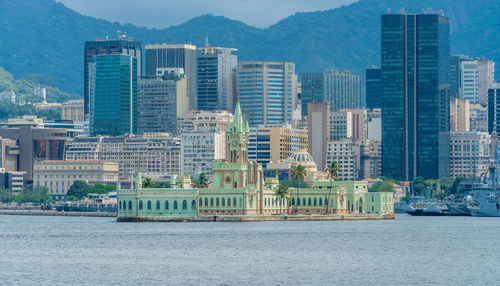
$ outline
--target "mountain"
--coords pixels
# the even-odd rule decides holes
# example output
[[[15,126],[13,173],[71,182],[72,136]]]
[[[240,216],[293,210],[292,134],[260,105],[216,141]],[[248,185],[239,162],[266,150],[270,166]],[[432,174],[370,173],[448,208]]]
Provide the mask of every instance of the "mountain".
[[[265,29],[260,29],[220,16],[206,15],[195,18],[180,25],[161,29],[152,29],[102,20],[82,15],[52,0],[2,0],[0,7],[0,65],[19,77],[28,77],[33,74],[46,74],[60,89],[73,93],[83,94],[83,47],[85,41],[114,35],[118,29],[139,40],[144,44],[159,42],[191,43],[201,46],[207,36],[212,45],[238,48],[239,60],[263,60],[292,61],[296,63],[298,73],[320,71],[327,69],[348,69],[363,76],[365,66],[380,63],[380,15],[387,12],[398,13],[404,8],[408,12],[417,13],[428,7],[436,11],[443,10],[446,16],[451,18],[452,40],[452,53],[488,58],[500,62],[500,0],[361,0],[350,5],[330,10],[295,14]],[[496,69],[500,71],[500,63]]]

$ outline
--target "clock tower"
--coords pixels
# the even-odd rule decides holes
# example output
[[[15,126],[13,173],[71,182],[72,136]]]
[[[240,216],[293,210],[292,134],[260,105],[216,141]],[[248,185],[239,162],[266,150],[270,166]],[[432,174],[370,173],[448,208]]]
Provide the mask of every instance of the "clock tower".
[[[239,101],[236,104],[233,124],[228,126],[226,134],[227,138],[226,139],[227,144],[226,151],[226,156],[229,163],[244,164],[248,164],[248,153],[249,135],[249,131],[248,120],[244,123],[241,112]]]

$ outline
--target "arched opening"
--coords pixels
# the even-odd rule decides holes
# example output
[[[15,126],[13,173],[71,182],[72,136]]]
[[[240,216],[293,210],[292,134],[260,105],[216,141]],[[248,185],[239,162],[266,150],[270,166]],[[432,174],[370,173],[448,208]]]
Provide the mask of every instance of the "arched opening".
[[[191,209],[196,209],[196,201],[194,200],[192,200]]]
[[[321,202],[323,202],[321,197],[320,199],[319,197],[319,206],[322,206],[323,203]]]
[[[185,210],[187,209],[187,201],[185,200],[183,200],[182,205],[182,209]]]
[[[227,206],[230,207],[231,207],[231,200],[229,197],[227,200]]]
[[[119,201],[119,209],[122,209],[122,201]]]
[[[159,199],[156,203],[156,209],[159,210],[160,208],[160,203]]]
[[[350,210],[351,208],[351,204],[349,200],[348,199],[347,209]]]
[[[293,205],[295,205],[295,198],[292,198],[291,203]]]
[[[311,198],[309,198],[308,201],[308,206],[311,206]]]
[[[209,206],[208,205],[208,198],[205,198],[205,207]]]
[[[200,207],[204,204],[202,204],[203,201],[200,197],[199,200],[199,205]]]
[[[212,197],[210,200],[210,206],[213,207],[214,205],[214,200]]]
[[[216,207],[219,207],[220,202],[218,197],[217,199],[216,197]]]
[[[233,198],[233,207],[237,207],[237,199],[235,198]]]
[[[304,206],[308,205],[306,204],[306,200],[304,197],[302,201],[303,202],[303,206]]]
[[[139,201],[139,209],[142,210],[143,208],[143,202],[141,201]]]
[[[313,202],[314,204],[314,206],[317,206],[317,200],[315,197]]]
[[[167,200],[165,203],[165,209],[168,210],[169,208],[169,203]]]
[[[129,207],[128,207],[130,211],[132,208],[132,201],[129,201]]]
[[[178,208],[178,202],[176,201],[174,201],[174,210],[177,210]]]
[[[222,198],[221,204],[223,208],[224,206],[225,208],[225,198]]]
[[[359,213],[363,213],[363,202],[362,198],[360,198],[359,203]]]
[[[150,210],[151,210],[151,201],[148,201],[147,205],[147,209]]]

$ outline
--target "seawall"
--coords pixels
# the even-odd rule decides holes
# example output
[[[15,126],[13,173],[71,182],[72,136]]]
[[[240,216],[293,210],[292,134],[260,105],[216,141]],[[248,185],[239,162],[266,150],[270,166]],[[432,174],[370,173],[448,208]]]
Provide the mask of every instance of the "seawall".
[[[76,216],[99,217],[116,217],[118,213],[112,212],[64,212],[60,211],[40,210],[0,210],[0,215],[22,215],[45,216]]]

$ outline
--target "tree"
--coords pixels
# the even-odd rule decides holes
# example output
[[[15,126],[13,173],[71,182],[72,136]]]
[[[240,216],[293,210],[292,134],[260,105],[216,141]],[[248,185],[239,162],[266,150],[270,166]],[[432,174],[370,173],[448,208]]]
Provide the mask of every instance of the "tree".
[[[0,191],[0,202],[5,203],[9,203],[13,200],[14,196],[13,195],[9,189],[1,188]]]
[[[34,204],[40,204],[50,202],[52,201],[49,191],[47,187],[37,186],[33,187],[31,184],[30,186],[23,188],[18,194],[14,195],[13,200],[18,203],[22,203],[31,202]]]
[[[465,175],[460,175],[458,176],[457,176],[453,182],[450,192],[453,194],[455,194],[457,191],[459,185],[461,181],[465,179]]]
[[[208,179],[205,173],[201,173],[199,176],[197,182],[198,180],[198,188],[208,188]]]
[[[427,185],[425,180],[421,177],[417,177],[411,182],[414,195],[420,195],[424,196],[426,195],[426,191]]]
[[[287,186],[280,184],[276,187],[274,194],[276,203],[280,202],[279,203],[280,209],[280,215],[282,212],[282,204],[284,201],[288,201],[289,198],[288,195],[289,190]]]
[[[291,168],[292,176],[293,180],[297,183],[298,183],[297,194],[297,201],[295,205],[295,213],[299,212],[298,211],[298,201],[300,198],[300,189],[301,185],[305,178],[307,174],[306,169],[300,164],[299,164],[296,166]]]
[[[151,178],[147,177],[142,181],[142,187],[145,188],[154,188],[155,184]]]
[[[155,182],[155,186],[154,184],[153,188],[171,188],[171,183],[167,182]]]
[[[117,187],[113,185],[105,185],[97,183],[91,189],[90,187],[89,193],[96,194],[108,194],[109,192],[116,191],[117,189]]]
[[[394,192],[394,183],[391,181],[384,181],[382,182],[375,182],[369,190],[369,192]]]
[[[328,177],[330,178],[330,183],[331,183],[327,198],[326,207],[326,214],[328,214],[330,202],[330,198],[331,192],[333,189],[333,179],[338,180],[338,175],[340,172],[341,171],[339,165],[334,161],[332,161],[329,166],[328,165],[325,171],[328,173]]]
[[[86,182],[81,180],[78,180],[73,183],[68,191],[66,196],[68,200],[80,200],[88,196],[89,191],[89,187],[87,183]]]

